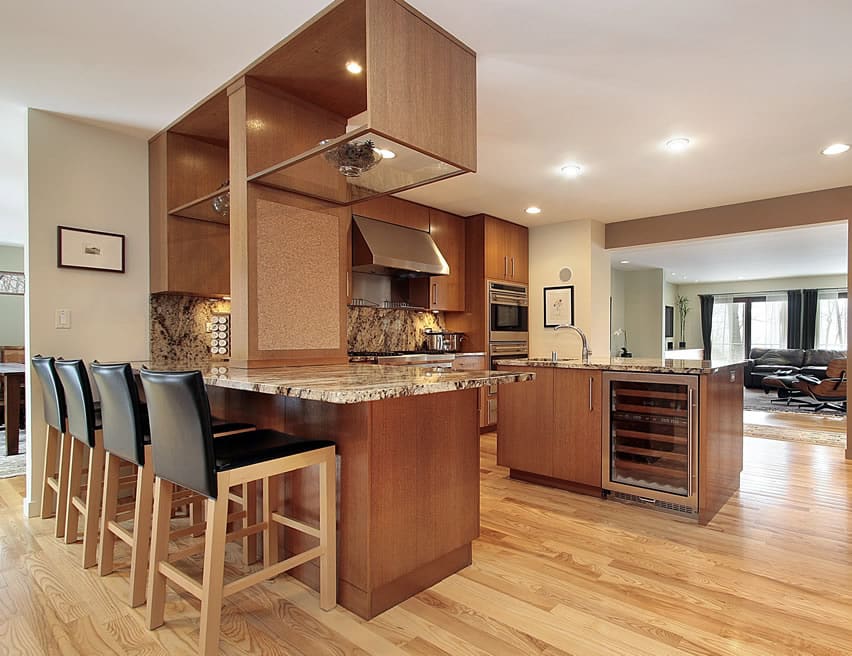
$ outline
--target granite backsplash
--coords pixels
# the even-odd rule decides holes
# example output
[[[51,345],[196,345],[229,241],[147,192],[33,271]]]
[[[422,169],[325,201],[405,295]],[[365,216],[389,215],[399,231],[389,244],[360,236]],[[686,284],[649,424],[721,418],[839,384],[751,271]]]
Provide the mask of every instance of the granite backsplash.
[[[424,335],[425,329],[445,330],[443,313],[419,312],[410,310],[388,309],[364,307],[349,307],[348,312],[348,350],[360,352],[410,351],[422,348],[425,339]]]
[[[156,360],[203,361],[211,359],[210,346],[210,336],[206,330],[206,325],[211,319],[214,312],[230,312],[230,302],[226,300],[209,299],[183,295],[158,294],[150,296],[151,322],[151,358]]]

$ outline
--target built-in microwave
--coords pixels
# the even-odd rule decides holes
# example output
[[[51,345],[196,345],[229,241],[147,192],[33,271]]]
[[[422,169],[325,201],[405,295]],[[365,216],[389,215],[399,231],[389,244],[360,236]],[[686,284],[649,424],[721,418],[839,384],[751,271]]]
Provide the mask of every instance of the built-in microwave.
[[[489,320],[489,341],[526,341],[528,337],[528,289],[526,285],[510,284],[488,280]]]

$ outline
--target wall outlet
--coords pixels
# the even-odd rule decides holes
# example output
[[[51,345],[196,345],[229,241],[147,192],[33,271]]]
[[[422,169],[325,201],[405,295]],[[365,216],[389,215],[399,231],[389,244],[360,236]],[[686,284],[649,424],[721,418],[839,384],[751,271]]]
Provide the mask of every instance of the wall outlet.
[[[57,309],[55,313],[55,329],[71,329],[71,309]]]

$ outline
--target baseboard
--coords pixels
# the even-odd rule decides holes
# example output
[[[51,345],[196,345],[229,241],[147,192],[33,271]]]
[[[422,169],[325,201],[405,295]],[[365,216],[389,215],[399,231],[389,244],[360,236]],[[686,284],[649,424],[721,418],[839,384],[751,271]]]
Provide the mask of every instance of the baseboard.
[[[22,505],[23,515],[28,518],[32,518],[40,516],[41,506],[41,500],[32,500],[25,498],[22,501]]]

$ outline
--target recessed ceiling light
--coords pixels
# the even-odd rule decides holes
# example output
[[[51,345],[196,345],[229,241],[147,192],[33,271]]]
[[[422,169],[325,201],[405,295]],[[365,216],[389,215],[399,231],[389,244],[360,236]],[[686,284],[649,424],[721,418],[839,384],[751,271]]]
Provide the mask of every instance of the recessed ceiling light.
[[[622,260],[621,259],[620,264],[628,264],[631,262],[628,260]]]
[[[359,74],[363,71],[363,67],[359,63],[355,61],[348,61],[345,66],[347,71],[353,74]]]
[[[821,151],[823,155],[828,155],[828,156],[841,154],[846,152],[850,150],[850,145],[842,143],[836,143],[826,147]]]
[[[392,159],[396,157],[395,152],[387,149],[376,148],[374,150],[381,154],[383,159]]]
[[[566,177],[571,178],[575,178],[582,174],[583,170],[582,166],[573,162],[572,164],[566,164],[560,168],[560,172]]]
[[[690,139],[682,137],[674,138],[667,140],[665,144],[666,149],[672,152],[681,152],[687,149],[690,145]]]
[[[526,214],[537,214],[541,213],[541,209],[538,207],[534,206],[530,206],[525,209]]]

